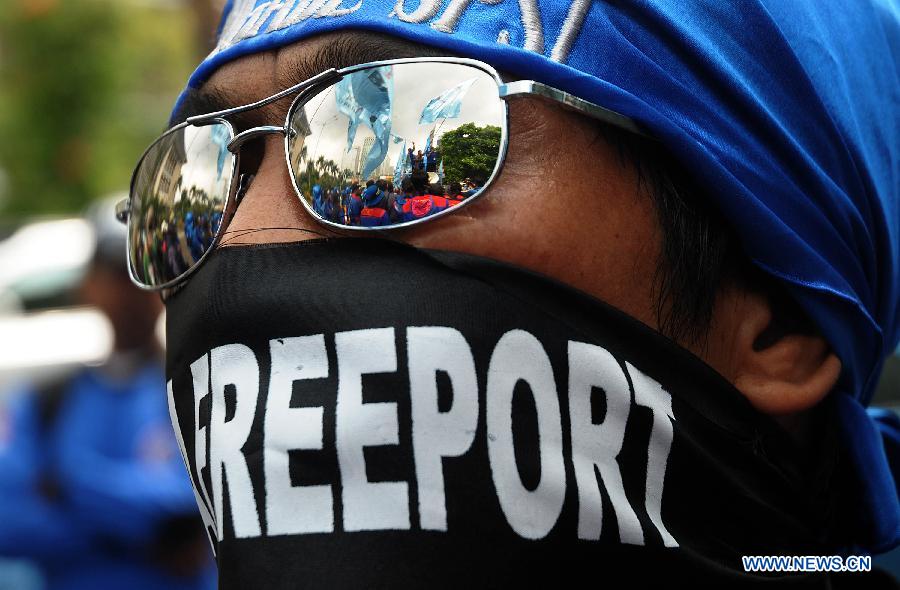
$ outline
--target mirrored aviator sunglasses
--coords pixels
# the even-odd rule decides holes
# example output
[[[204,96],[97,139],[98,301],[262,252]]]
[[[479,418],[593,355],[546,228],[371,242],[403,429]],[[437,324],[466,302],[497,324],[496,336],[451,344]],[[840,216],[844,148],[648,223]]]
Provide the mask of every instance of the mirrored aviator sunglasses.
[[[236,210],[240,194],[240,145],[261,135],[277,133],[285,136],[285,158],[296,194],[307,211],[322,224],[346,230],[370,231],[404,227],[447,215],[477,199],[493,181],[502,166],[507,147],[507,99],[527,95],[538,96],[635,133],[644,135],[630,119],[561,91],[533,81],[504,82],[490,65],[464,58],[408,58],[328,70],[308,80],[255,103],[193,117],[167,131],[144,152],[132,176],[129,199],[120,203],[117,216],[128,225],[128,260],[132,281],[143,289],[156,290],[174,287],[192,273],[218,244]],[[284,125],[258,127],[236,134],[228,117],[295,95]]]

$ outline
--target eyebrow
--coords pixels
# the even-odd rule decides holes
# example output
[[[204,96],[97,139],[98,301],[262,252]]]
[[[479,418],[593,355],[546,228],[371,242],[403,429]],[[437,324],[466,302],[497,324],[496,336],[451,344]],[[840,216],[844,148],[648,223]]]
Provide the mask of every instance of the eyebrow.
[[[188,117],[219,111],[233,106],[225,95],[220,90],[215,88],[209,89],[202,89],[188,89],[178,109],[172,116],[169,124],[170,128],[185,121]]]
[[[334,42],[316,44],[312,50],[301,52],[284,66],[280,67],[275,77],[278,87],[272,94],[296,85],[326,70],[333,68],[338,69],[353,65],[386,59],[423,56],[445,56],[453,53],[398,38],[390,37],[365,31],[351,30],[337,33]],[[198,89],[189,89],[170,122],[170,127],[178,124],[190,117],[227,109],[251,102],[236,102],[224,88],[206,84]],[[258,113],[249,112],[228,116],[230,120],[238,126],[247,128],[252,126]]]

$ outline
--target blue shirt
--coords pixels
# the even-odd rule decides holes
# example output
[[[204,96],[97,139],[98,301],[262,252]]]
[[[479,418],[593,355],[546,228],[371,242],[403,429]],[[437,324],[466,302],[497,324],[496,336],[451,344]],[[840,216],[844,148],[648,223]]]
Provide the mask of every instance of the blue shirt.
[[[80,370],[68,383],[59,409],[51,424],[42,424],[37,396],[27,388],[10,397],[0,413],[0,554],[36,560],[47,578],[47,589],[127,588],[133,590],[172,588],[190,590],[216,587],[212,564],[191,578],[177,578],[149,562],[146,557],[161,524],[168,518],[197,514],[197,507],[169,421],[163,372],[159,367],[148,365],[126,382],[114,382],[95,369]],[[37,491],[41,481],[49,475],[60,493],[57,499]]]

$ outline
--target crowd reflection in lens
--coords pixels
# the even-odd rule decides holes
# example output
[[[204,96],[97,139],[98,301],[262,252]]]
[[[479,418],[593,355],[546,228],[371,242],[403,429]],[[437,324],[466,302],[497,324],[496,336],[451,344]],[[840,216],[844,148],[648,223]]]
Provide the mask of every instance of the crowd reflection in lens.
[[[501,148],[501,125],[504,113],[496,82],[489,74],[466,65],[450,63],[408,63],[370,68],[350,73],[297,108],[291,113],[288,152],[297,190],[320,218],[339,225],[376,228],[411,222],[449,210],[478,193],[493,173]]]
[[[496,136],[495,141],[489,141],[482,158],[482,173],[479,177],[448,181],[444,172],[444,161],[439,144],[434,148],[428,147],[424,150],[416,150],[415,143],[407,149],[393,174],[387,174],[384,165],[366,179],[350,176],[350,170],[341,170],[330,161],[320,156],[317,161],[305,161],[299,156],[295,165],[302,171],[297,175],[298,186],[314,210],[321,218],[344,226],[375,227],[388,226],[413,221],[439,213],[459,204],[478,193],[495,165],[499,149],[500,127],[486,127],[488,133]],[[302,121],[295,122],[295,129],[299,129],[291,152],[305,155],[302,145],[303,139],[309,136],[309,131],[302,132],[306,122]],[[465,128],[479,129],[470,123]]]
[[[225,200],[230,184],[233,157],[226,147],[231,135],[229,129],[222,124],[203,127],[186,127],[170,134],[150,150],[142,163],[133,187],[130,213],[138,223],[133,223],[129,241],[133,271],[144,284],[159,285],[172,280],[189,270],[211,247],[221,224]]]
[[[393,225],[412,221],[436,214],[459,204],[466,199],[477,194],[480,189],[478,182],[468,179],[462,183],[456,182],[445,185],[438,182],[429,182],[429,175],[423,170],[416,170],[403,180],[400,186],[394,185],[392,180],[382,179],[369,179],[364,184],[353,178],[344,186],[323,187],[317,184],[312,187],[312,205],[316,213],[328,221],[349,226],[374,227]]]

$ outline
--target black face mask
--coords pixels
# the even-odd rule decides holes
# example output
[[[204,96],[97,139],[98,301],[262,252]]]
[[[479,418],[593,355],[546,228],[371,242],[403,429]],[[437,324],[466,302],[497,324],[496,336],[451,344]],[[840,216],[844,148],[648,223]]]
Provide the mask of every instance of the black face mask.
[[[170,394],[199,504],[215,543],[223,587],[374,586],[497,586],[555,576],[588,575],[599,582],[623,575],[634,581],[719,576],[731,584],[757,579],[743,572],[741,555],[815,555],[832,553],[835,444],[826,436],[813,465],[775,423],[754,411],[740,393],[703,362],[634,319],[574,289],[510,265],[474,256],[420,250],[383,240],[343,239],[219,250],[167,305]],[[822,578],[801,578],[817,586]]]

